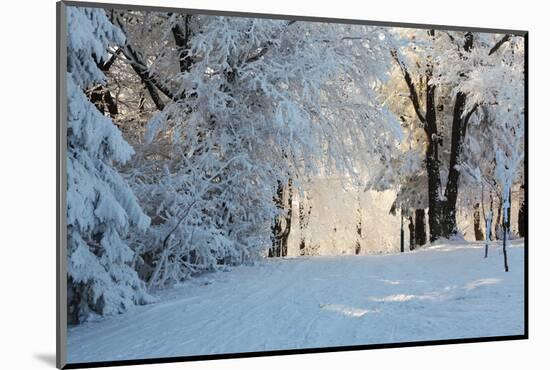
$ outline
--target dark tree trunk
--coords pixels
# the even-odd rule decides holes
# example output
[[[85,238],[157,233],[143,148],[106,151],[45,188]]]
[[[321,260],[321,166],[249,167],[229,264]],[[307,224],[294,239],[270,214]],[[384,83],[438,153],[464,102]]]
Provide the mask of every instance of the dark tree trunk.
[[[409,248],[411,251],[415,249],[415,228],[414,221],[412,216],[409,216]]]
[[[486,222],[485,229],[485,258],[489,257],[488,256],[488,245],[490,240],[492,240],[493,236],[492,230],[493,218],[493,197],[491,192],[489,195],[490,198],[489,213],[484,215],[486,217],[485,222]]]
[[[512,193],[510,189],[508,197],[508,202],[507,215],[506,220],[507,218],[506,228],[507,232],[510,232],[511,228],[511,211]]]
[[[474,229],[475,239],[476,241],[480,241],[484,240],[484,237],[481,224],[480,206],[479,202],[474,205]]]
[[[425,115],[421,110],[420,98],[414,82],[405,64],[400,61],[397,53],[394,49],[392,56],[400,66],[405,81],[409,90],[409,97],[412,103],[417,116],[423,126],[426,136],[426,157],[425,161],[428,179],[428,220],[430,228],[430,241],[434,241],[444,235],[441,225],[444,208],[444,204],[441,198],[441,184],[440,171],[439,152],[440,138],[438,133],[436,109],[435,85],[426,82],[426,86]],[[433,79],[433,66],[429,60],[426,70],[425,82]],[[430,37],[434,38],[436,31],[432,29],[427,31]]]
[[[271,228],[272,232],[272,247],[268,252],[268,257],[283,257],[287,255],[288,247],[288,239],[291,229],[292,205],[292,181],[290,178],[288,184],[288,197],[286,207],[284,200],[284,184],[279,180],[276,194],[273,199],[276,206],[283,214],[276,217]]]
[[[306,245],[305,242],[305,238],[302,237],[300,240],[299,248],[299,252],[300,256],[304,256],[305,254],[305,249]]]
[[[494,224],[494,213],[493,209],[494,199],[491,191],[489,195],[490,199],[490,209],[491,223],[492,224]],[[492,229],[492,225],[491,226],[491,227],[487,232],[489,233],[488,238],[488,240],[495,240],[495,236]]]
[[[525,203],[526,202],[522,201],[519,207],[518,214],[518,233],[519,237],[525,237],[526,225],[525,221],[526,211]],[[522,185],[520,190],[524,190],[524,186]]]
[[[292,179],[288,179],[288,195],[286,212],[285,217],[285,227],[283,231],[281,242],[281,257],[287,256],[288,250],[288,240],[290,233],[291,229],[292,213],[292,204],[293,194]]]
[[[117,103],[109,90],[106,90],[106,91],[103,97],[104,102],[110,115],[110,116],[114,118],[119,113],[118,111],[118,107]]]
[[[436,108],[435,89],[435,85],[427,83],[426,92],[426,105],[425,130],[427,138],[426,163],[428,178],[428,196],[429,210],[428,208],[430,231],[430,241],[434,241],[443,235],[441,227],[442,208],[443,204],[440,198],[441,181],[440,176],[439,148],[440,140],[438,134]],[[426,80],[431,80],[433,76],[433,66],[429,65],[427,69]],[[433,38],[434,30],[430,30],[429,33]]]
[[[99,111],[103,114],[105,113],[105,108],[103,102],[102,86],[96,86],[87,91],[87,94],[92,104],[94,104]]]
[[[108,112],[110,116],[114,118],[118,113],[118,106],[116,101],[113,97],[109,89],[102,85],[98,85],[88,90],[87,93],[91,101],[98,109],[102,113]],[[103,62],[96,61],[97,67],[101,70],[106,74],[107,74],[110,68],[118,57],[121,52],[120,47],[107,61]]]
[[[503,233],[502,227],[503,223],[502,212],[502,200],[503,199],[499,198],[496,222],[495,223],[495,239],[498,240],[502,238],[502,231]]]
[[[360,242],[362,238],[362,222],[361,211],[358,207],[357,212],[358,216],[358,220],[356,225],[357,241],[356,239],[355,253],[356,255],[360,254],[361,248],[361,244]]]
[[[91,102],[92,102],[101,113],[105,114],[105,111],[109,113],[110,117],[114,118],[118,113],[118,106],[110,91],[102,85],[97,86],[92,88],[87,92]]]
[[[453,118],[451,132],[451,148],[448,177],[444,195],[445,195],[445,204],[441,226],[442,230],[442,236],[447,238],[457,233],[456,216],[456,205],[458,194],[458,189],[460,172],[458,167],[468,122],[476,107],[465,113],[467,95],[459,91],[455,97],[455,101],[453,111]],[[465,34],[464,51],[469,52],[473,45],[473,34],[469,32]]]
[[[310,196],[306,195],[306,200],[307,204],[304,204],[304,201],[300,202],[299,207],[299,215],[298,213],[299,220],[299,224],[301,236],[299,247],[299,252],[301,256],[305,255],[305,250],[306,246],[305,237],[303,236],[303,232],[308,226],[312,208],[310,200]],[[306,210],[306,205],[307,207],[307,213]]]
[[[462,153],[462,147],[466,133],[469,119],[474,112],[475,108],[465,114],[466,102],[466,94],[459,91],[456,95],[453,111],[453,121],[451,129],[451,157],[449,163],[449,173],[447,177],[447,184],[445,188],[445,207],[444,216],[441,222],[442,236],[447,238],[455,234],[457,230],[456,223],[456,201],[458,197],[458,181],[460,174],[458,166],[458,162]],[[472,48],[474,40],[473,34],[469,32],[464,35],[464,51],[469,52]]]
[[[418,247],[425,245],[427,241],[426,225],[425,216],[425,209],[415,209],[415,233],[414,237],[415,241],[415,246]]]
[[[462,148],[468,122],[475,109],[475,107],[465,114],[466,95],[461,92],[456,93],[451,134],[451,150],[448,176],[443,200],[439,199],[439,193],[441,185],[439,170],[438,150],[437,146],[440,142],[434,142],[438,137],[435,108],[434,87],[428,84],[426,111],[426,125],[428,136],[427,167],[429,182],[429,206],[430,240],[434,241],[441,237],[448,238],[455,234],[457,230],[456,221],[456,206],[460,173],[458,167],[458,162],[462,152]],[[465,34],[464,51],[469,52],[473,45],[473,36],[470,32]],[[429,67],[427,75],[428,80],[432,78],[432,71]]]
[[[142,114],[144,113],[145,103],[145,95],[143,91],[139,94],[138,110],[140,114]]]
[[[140,78],[143,84],[148,92],[151,99],[159,111],[163,110],[165,106],[164,102],[157,91],[157,89],[153,82],[151,76],[150,78],[149,73],[145,68],[140,66],[135,63],[131,63],[130,65],[134,71]],[[128,45],[128,53],[131,53],[133,51]],[[134,58],[138,58],[136,54],[134,54]]]
[[[282,227],[281,218],[280,216],[276,216],[274,220],[271,228],[272,234],[272,248],[269,250],[268,255],[270,257],[274,257],[279,256],[281,248]],[[278,180],[278,184],[276,194],[273,199],[277,209],[280,211],[283,209],[283,203],[284,187],[282,182]]]
[[[192,16],[188,14],[184,16],[184,24],[182,25],[178,23],[172,28],[172,32],[177,49],[178,53],[178,60],[180,68],[180,72],[187,72],[190,68],[192,66],[193,62],[189,56],[189,42],[191,34],[189,24]]]
[[[428,178],[428,203],[429,207],[428,211],[430,231],[430,241],[434,241],[440,238],[447,236],[443,227],[445,209],[445,205],[441,197],[441,182],[440,173],[439,146],[442,142],[438,132],[437,121],[436,108],[435,85],[427,83],[426,92],[426,105],[425,128],[427,139],[426,162]],[[433,65],[429,64],[426,71],[426,80],[429,81],[433,78]],[[435,31],[429,29],[428,34],[434,38]]]
[[[508,228],[507,223],[503,221],[502,225],[503,229],[503,246],[504,266],[506,272],[508,272],[509,271],[507,255],[507,248],[506,250],[507,244],[507,240]]]
[[[451,132],[451,150],[448,177],[447,184],[445,190],[445,208],[444,217],[442,221],[442,236],[449,237],[457,232],[456,220],[456,203],[458,195],[458,185],[460,173],[458,167],[458,161],[462,151],[462,145],[466,130],[465,120],[462,118],[466,101],[466,95],[460,92],[456,94],[453,116],[453,120]]]
[[[401,222],[400,227],[400,249],[401,253],[404,253],[404,234],[403,215],[403,211],[401,208],[400,215]]]

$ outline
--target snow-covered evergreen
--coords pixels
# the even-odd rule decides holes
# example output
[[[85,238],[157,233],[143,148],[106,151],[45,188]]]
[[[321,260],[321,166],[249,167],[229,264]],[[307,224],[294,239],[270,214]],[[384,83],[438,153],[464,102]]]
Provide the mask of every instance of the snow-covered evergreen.
[[[106,79],[96,64],[108,58],[107,47],[112,43],[124,43],[124,35],[110,23],[103,10],[69,7],[67,11],[68,21],[67,99],[68,103],[67,138],[67,183],[68,263],[68,308],[70,320],[74,322],[89,320],[96,316],[123,312],[131,305],[151,302],[151,297],[146,293],[144,285],[131,265],[135,253],[124,239],[131,226],[144,230],[149,226],[149,219],[143,212],[133,192],[114,166],[128,161],[134,152],[112,121],[100,113],[83,92],[92,85],[103,83]]]

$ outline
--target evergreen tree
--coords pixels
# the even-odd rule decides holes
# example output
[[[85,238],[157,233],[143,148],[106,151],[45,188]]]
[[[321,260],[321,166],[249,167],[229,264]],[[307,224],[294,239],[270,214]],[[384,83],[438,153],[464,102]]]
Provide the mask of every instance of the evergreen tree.
[[[104,83],[105,77],[97,65],[108,57],[107,48],[111,43],[124,43],[124,35],[109,22],[103,10],[73,7],[67,7],[68,32],[67,69],[68,118],[67,127],[67,208],[68,240],[68,306],[69,322],[80,322],[92,319],[97,315],[120,313],[132,305],[149,302],[152,298],[146,293],[143,283],[130,265],[135,253],[123,239],[132,225],[142,230],[148,228],[150,220],[142,211],[133,192],[114,167],[116,163],[123,164],[134,154],[133,149],[123,138],[118,128],[89,101],[84,92],[94,85]]]

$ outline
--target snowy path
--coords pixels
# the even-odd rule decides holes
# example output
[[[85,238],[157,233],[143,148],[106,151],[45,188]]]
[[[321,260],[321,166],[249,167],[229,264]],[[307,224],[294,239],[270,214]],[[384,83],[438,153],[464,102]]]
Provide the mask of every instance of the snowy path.
[[[211,274],[162,293],[159,303],[135,308],[131,312],[101,321],[70,328],[68,338],[68,362],[79,362],[255,351],[440,339],[523,334],[523,246],[519,244],[509,249],[510,273],[503,272],[501,251],[495,247],[491,248],[488,260],[483,259],[481,245],[459,246],[441,246],[415,252],[395,255],[323,257],[269,260],[252,267],[238,267],[229,272]]]

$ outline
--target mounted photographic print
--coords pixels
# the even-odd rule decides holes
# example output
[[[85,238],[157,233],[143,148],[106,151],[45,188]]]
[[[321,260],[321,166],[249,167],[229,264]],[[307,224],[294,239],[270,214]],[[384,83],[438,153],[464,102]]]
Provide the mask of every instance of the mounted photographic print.
[[[70,2],[58,2],[58,308],[57,365],[61,368],[87,367],[519,339],[527,339],[527,32],[519,31],[151,7]]]

